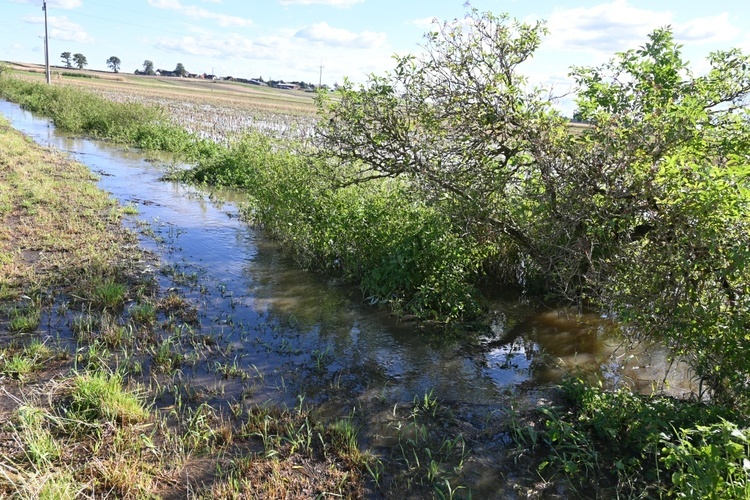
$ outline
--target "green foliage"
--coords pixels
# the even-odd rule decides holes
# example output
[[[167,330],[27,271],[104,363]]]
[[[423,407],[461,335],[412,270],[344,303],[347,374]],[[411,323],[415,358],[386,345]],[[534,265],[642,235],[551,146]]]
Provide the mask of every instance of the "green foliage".
[[[148,412],[141,402],[138,393],[124,389],[122,377],[117,374],[108,374],[102,371],[78,375],[73,381],[73,389],[71,395],[71,415],[82,420],[92,422],[100,420],[125,423],[142,422],[148,418]]]
[[[413,196],[407,183],[386,179],[368,184],[341,186],[331,180],[335,166],[310,157],[305,151],[297,152],[265,136],[256,134],[247,136],[213,158],[200,162],[197,168],[184,175],[192,181],[245,188],[250,196],[247,214],[250,219],[284,244],[302,266],[327,272],[352,282],[358,282],[369,302],[386,304],[403,313],[447,321],[474,316],[479,310],[473,285],[485,254],[492,250],[457,232],[448,219],[433,207]]]
[[[68,68],[72,68],[72,55],[71,53],[66,51],[61,53],[61,61],[65,63],[65,67]]]
[[[78,69],[82,69],[86,66],[88,65],[87,59],[84,55],[80,53],[77,53],[73,55],[73,61],[75,65]]]
[[[740,429],[733,423],[724,421],[707,426],[699,426],[689,429],[681,429],[676,442],[665,442],[663,461],[667,469],[673,472],[671,478],[675,496],[683,498],[727,499],[750,499],[750,429]]]
[[[695,77],[687,70],[669,30],[656,30],[642,49],[624,53],[601,68],[575,69],[574,74],[583,88],[578,102],[584,119],[596,125],[575,141],[578,161],[586,166],[587,175],[599,176],[600,195],[590,191],[589,202],[581,205],[586,210],[590,247],[608,250],[591,264],[589,274],[597,273],[591,293],[605,307],[634,323],[643,334],[663,339],[679,355],[689,359],[717,402],[748,408],[750,404],[750,364],[745,353],[750,349],[750,296],[747,292],[750,281],[750,218],[750,166],[745,152],[750,141],[750,123],[743,103],[750,90],[750,60],[738,51],[716,52],[708,58],[712,68],[706,76]]]
[[[574,130],[551,109],[549,94],[529,86],[518,68],[539,46],[544,26],[523,24],[506,17],[471,11],[466,22],[445,23],[427,36],[426,55],[399,57],[393,74],[371,77],[364,86],[343,85],[340,101],[320,98],[322,155],[344,164],[336,174],[342,184],[359,184],[388,178],[400,181],[415,203],[426,203],[454,229],[449,232],[494,246],[482,268],[499,272],[496,279],[516,279],[521,286],[574,301],[592,303],[634,325],[633,331],[665,341],[677,354],[690,360],[716,402],[750,408],[750,362],[745,354],[750,348],[750,269],[750,164],[747,157],[750,129],[746,105],[750,92],[750,59],[736,49],[710,55],[710,70],[705,76],[692,76],[669,29],[655,30],[643,47],[617,55],[612,61],[597,68],[573,68],[579,87],[577,116],[589,125]],[[496,266],[488,258],[502,259]]]
[[[150,76],[155,74],[153,61],[148,60],[144,60],[143,65],[145,75],[146,74]]]
[[[121,66],[121,61],[118,57],[114,56],[112,56],[107,59],[106,63],[108,67],[112,69],[114,73],[118,73],[119,70]]]
[[[597,491],[599,496],[613,490],[620,494],[660,493],[690,498],[746,498],[738,493],[748,489],[750,463],[748,433],[729,421],[737,416],[719,407],[681,401],[666,397],[636,395],[624,388],[613,392],[594,387],[581,380],[571,378],[562,385],[570,407],[565,411],[548,408],[541,410],[544,423],[542,431],[529,428],[516,434],[516,441],[523,446],[533,443],[544,443],[549,456],[541,463],[540,470],[546,474],[564,474],[573,486],[584,491]],[[704,495],[711,491],[724,493],[718,496]],[[530,433],[534,433],[535,439],[529,440]]]

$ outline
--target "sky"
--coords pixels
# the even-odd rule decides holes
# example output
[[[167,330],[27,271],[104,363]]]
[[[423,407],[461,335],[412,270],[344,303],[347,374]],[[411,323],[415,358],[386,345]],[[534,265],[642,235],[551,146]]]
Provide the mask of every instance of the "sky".
[[[121,59],[121,72],[133,72],[150,59],[156,69],[173,70],[179,62],[190,72],[240,77],[333,84],[342,83],[345,77],[355,82],[365,82],[368,74],[382,74],[394,68],[393,55],[419,52],[434,19],[445,21],[463,18],[469,10],[463,0],[47,0],[50,64],[62,65],[61,52],[80,53],[87,57],[89,69],[108,70],[106,60],[113,55]],[[471,7],[497,14],[505,13],[522,21],[545,20],[549,31],[535,57],[519,69],[535,83],[554,87],[560,95],[572,89],[568,72],[571,65],[595,66],[607,60],[616,52],[642,46],[653,29],[670,25],[695,71],[706,70],[705,56],[714,50],[738,47],[750,53],[750,6],[739,0],[471,0]],[[41,0],[0,0],[0,60],[44,63],[44,14]]]

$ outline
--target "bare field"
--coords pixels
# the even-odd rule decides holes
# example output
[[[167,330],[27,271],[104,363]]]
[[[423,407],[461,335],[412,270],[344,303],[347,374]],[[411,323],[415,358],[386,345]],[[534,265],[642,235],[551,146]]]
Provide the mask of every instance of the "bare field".
[[[62,83],[84,87],[95,91],[114,92],[125,92],[145,97],[183,100],[245,109],[304,115],[314,114],[316,110],[314,99],[314,94],[295,90],[281,90],[255,86],[234,82],[215,81],[189,78],[147,76],[99,71],[71,69],[55,66],[51,67],[53,83]],[[21,76],[25,75],[34,79],[44,78],[44,66],[35,64],[11,62],[6,63]],[[80,77],[67,76],[62,73],[80,74]]]

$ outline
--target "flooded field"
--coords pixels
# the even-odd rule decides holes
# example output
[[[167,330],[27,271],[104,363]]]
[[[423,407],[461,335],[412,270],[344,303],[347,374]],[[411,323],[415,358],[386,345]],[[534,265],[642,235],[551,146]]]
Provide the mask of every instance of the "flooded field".
[[[100,176],[99,185],[121,203],[137,210],[126,222],[138,235],[140,245],[154,256],[154,270],[161,290],[182,296],[195,306],[194,317],[179,332],[170,334],[164,341],[184,354],[181,376],[208,404],[230,408],[234,405],[283,404],[291,407],[303,401],[317,406],[323,414],[338,417],[356,414],[364,445],[386,454],[398,446],[402,406],[429,408],[434,400],[451,410],[450,432],[462,436],[462,449],[466,449],[465,479],[477,497],[500,493],[499,477],[508,475],[508,466],[501,460],[510,443],[505,426],[514,413],[550,401],[551,390],[564,374],[579,370],[612,384],[630,383],[644,393],[667,387],[672,395],[691,391],[691,380],[683,367],[671,366],[663,348],[632,349],[624,343],[618,326],[597,314],[549,307],[520,296],[494,301],[492,325],[486,330],[449,338],[365,304],[357,290],[301,270],[270,240],[240,219],[241,193],[205,190],[161,180],[168,168],[178,168],[169,158],[99,142],[59,135],[47,119],[37,118],[10,103],[1,102],[0,111],[17,128],[42,145],[66,151]],[[50,337],[70,338],[76,311],[69,311],[63,319],[42,322]],[[170,405],[167,397],[158,404]]]

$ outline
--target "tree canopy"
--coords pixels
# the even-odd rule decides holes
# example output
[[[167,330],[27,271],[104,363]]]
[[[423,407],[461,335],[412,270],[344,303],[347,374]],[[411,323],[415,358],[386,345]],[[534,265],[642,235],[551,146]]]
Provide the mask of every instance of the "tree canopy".
[[[108,58],[106,62],[107,66],[113,70],[113,72],[118,73],[119,70],[121,66],[121,61],[118,57],[114,56],[112,56]]]
[[[87,59],[84,55],[80,53],[77,53],[73,55],[73,61],[76,66],[78,69],[82,69],[86,66],[88,65]]]
[[[451,219],[455,234],[479,242],[490,242],[499,250],[485,266],[489,276],[583,304],[592,304],[630,323],[643,335],[663,339],[679,354],[689,358],[715,398],[750,406],[750,362],[743,353],[750,352],[750,215],[750,163],[747,154],[750,137],[747,103],[750,92],[750,59],[738,50],[714,52],[708,59],[710,69],[705,75],[693,76],[669,28],[655,30],[641,48],[624,52],[600,67],[571,69],[578,86],[576,115],[588,125],[575,128],[554,109],[555,98],[548,89],[532,86],[519,70],[539,46],[546,31],[542,23],[526,23],[472,10],[467,20],[444,23],[427,35],[423,54],[397,57],[394,71],[356,86],[347,81],[340,89],[340,101],[318,97],[323,116],[319,128],[321,155],[342,165],[336,180],[338,186],[395,178],[408,182],[413,192]]]
[[[61,60],[65,63],[65,67],[68,68],[72,68],[72,56],[71,52],[61,52]]]
[[[155,73],[154,68],[154,64],[152,61],[148,60],[144,60],[143,64],[144,72],[148,75],[154,75]]]

